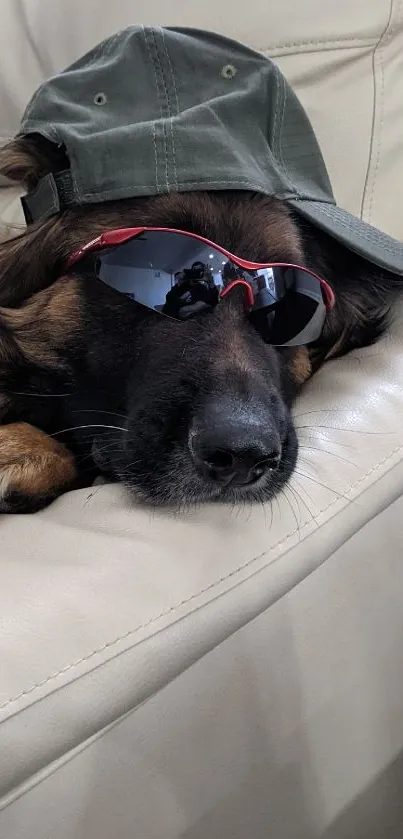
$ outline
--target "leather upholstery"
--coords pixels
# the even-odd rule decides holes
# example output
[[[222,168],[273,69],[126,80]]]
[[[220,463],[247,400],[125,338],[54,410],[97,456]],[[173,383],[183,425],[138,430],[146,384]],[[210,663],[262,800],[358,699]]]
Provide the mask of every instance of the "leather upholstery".
[[[210,506],[175,517],[166,512],[150,513],[130,505],[121,488],[108,485],[67,494],[42,513],[26,517],[3,516],[0,528],[0,835],[12,839],[96,839],[206,839],[245,839],[340,839],[402,836],[403,804],[397,792],[403,781],[403,682],[401,659],[403,632],[403,533],[403,401],[402,305],[396,309],[393,326],[380,343],[330,363],[308,384],[296,408],[302,446],[298,471],[290,488],[271,506],[237,510]],[[337,5],[305,0],[303,11],[291,0],[276,4],[213,2],[181,5],[177,0],[116,0],[113,4],[39,0],[3,0],[0,34],[0,136],[15,132],[24,104],[39,83],[111,31],[132,22],[192,25],[223,31],[274,56],[301,97],[317,132],[339,203],[398,238],[403,238],[401,199],[403,181],[403,7],[400,0],[341,0]],[[4,230],[22,222],[15,191],[6,186],[0,193]]]

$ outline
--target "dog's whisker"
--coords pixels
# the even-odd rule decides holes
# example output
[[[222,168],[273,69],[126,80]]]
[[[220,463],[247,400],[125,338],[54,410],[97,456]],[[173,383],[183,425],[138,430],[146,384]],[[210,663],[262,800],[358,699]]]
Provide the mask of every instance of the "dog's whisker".
[[[315,505],[314,499],[312,497],[305,486],[303,486],[296,476],[295,470],[291,477],[290,482],[291,483],[296,485],[298,489],[301,500],[302,498],[301,491],[303,491],[304,495],[307,496],[310,501]]]
[[[74,395],[75,391],[66,392],[60,393],[45,393],[33,391],[29,392],[17,391],[8,390],[7,392],[12,395],[28,397],[49,398],[53,398],[66,397]]]
[[[376,436],[388,434],[394,434],[397,432],[391,431],[366,431],[362,429],[342,428],[344,427],[320,424],[316,425],[316,423],[314,426],[310,425],[295,425],[295,429],[299,431],[306,428],[313,430],[317,428],[323,428],[334,431],[340,431],[346,433],[352,433],[362,435],[374,435]]]
[[[312,439],[316,441],[331,442],[335,442],[331,438],[320,435],[314,434],[304,434],[303,438],[299,436],[298,438],[300,447],[301,445],[301,439]],[[356,446],[343,442],[342,444],[338,439],[337,446],[344,448],[352,449],[356,450]],[[302,427],[302,430],[305,430],[305,427]],[[306,428],[311,428],[307,426]]]
[[[301,417],[310,415],[314,414],[343,413],[348,413],[348,409],[323,408],[319,409],[304,411],[297,413],[291,412],[294,419]]]
[[[326,449],[322,449],[322,448],[309,445],[304,445],[300,443],[299,445],[299,449],[310,451],[311,450],[320,452],[322,454],[326,454],[330,456],[334,457],[348,464],[358,468],[358,464],[351,460],[343,457],[337,454]]]
[[[49,435],[49,436],[53,437],[61,434],[78,430],[90,428],[103,428],[117,430],[127,433],[127,429],[119,426],[108,425],[93,423],[95,424],[91,424],[79,425],[62,429]]]
[[[308,511],[312,519],[314,519],[315,515],[303,496],[301,491],[302,489],[301,485],[298,480],[293,473],[289,484],[287,485],[294,490],[297,494],[300,500]],[[304,486],[303,491],[313,505],[316,506],[311,496]]]
[[[316,478],[303,472],[296,467],[295,473],[307,480],[309,480],[321,487],[333,493],[338,497],[344,500],[351,500],[347,496],[339,492],[333,488],[324,483],[320,481]]]
[[[107,452],[110,455],[119,454],[120,450],[119,448],[115,448],[111,445],[112,446],[107,446],[101,449],[97,447],[97,454],[103,454]],[[78,455],[77,459],[81,466],[81,464],[88,460],[94,460],[94,457],[91,451],[83,455]],[[101,468],[100,466],[96,468]]]
[[[286,487],[283,487],[280,492],[280,495],[284,497],[287,502],[288,505],[291,510],[296,526],[297,531],[299,530],[300,524],[296,513],[294,507],[291,502],[285,491]]]
[[[273,522],[273,510],[272,499],[269,499],[268,503],[265,503],[261,495],[256,494],[256,496],[254,496],[254,500],[258,502],[262,508],[264,512],[265,523],[265,527],[267,530],[267,507],[270,506],[270,518],[269,529],[271,529]],[[252,504],[252,498],[251,501]]]
[[[80,409],[76,409],[71,412],[74,413],[90,413],[105,414],[126,419],[127,419],[127,414],[119,413],[115,411],[110,411],[98,409],[93,409],[84,408]]]
[[[97,440],[97,452],[101,453],[102,452],[114,450],[117,452],[120,450],[120,441],[116,439],[116,435],[112,434],[110,436],[105,434],[105,440],[102,436],[102,444],[101,446]],[[93,434],[89,434],[87,439],[93,439]]]
[[[295,497],[301,519],[302,519],[301,509],[299,503],[300,501],[308,511],[312,519],[313,518],[312,513],[302,497],[299,491],[293,486],[291,481],[285,486],[292,494]]]
[[[126,470],[130,470],[131,468],[140,464],[142,462],[139,460],[135,460],[137,461],[132,461],[126,466]]]
[[[278,493],[276,493],[275,498],[276,503],[278,508],[280,520],[281,520],[281,507],[279,501]]]

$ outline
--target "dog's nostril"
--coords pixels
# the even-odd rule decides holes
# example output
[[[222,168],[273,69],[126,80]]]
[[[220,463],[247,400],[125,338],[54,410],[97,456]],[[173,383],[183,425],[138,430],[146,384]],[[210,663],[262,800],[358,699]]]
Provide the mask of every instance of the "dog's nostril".
[[[231,469],[234,464],[234,455],[229,451],[218,449],[210,452],[205,452],[204,457],[206,464],[210,465],[213,469],[222,470]]]
[[[251,473],[251,477],[253,480],[257,480],[261,478],[267,471],[269,467],[265,464],[261,464],[252,468]]]
[[[194,463],[200,474],[207,480],[225,486],[229,484],[236,486],[254,484],[259,480],[269,471],[277,469],[281,460],[280,444],[271,450],[260,446],[249,446],[245,445],[235,450],[213,447],[206,444],[210,441],[205,439],[205,435],[198,435],[193,441],[192,452]]]
[[[246,401],[236,398],[226,399],[217,397],[208,402],[196,418],[189,436],[189,448],[196,470],[205,480],[224,486],[241,486],[252,485],[261,480],[268,472],[278,468],[281,461],[280,411],[276,414],[273,404],[258,399]]]
[[[265,471],[267,469],[274,470],[278,468],[280,464],[281,460],[281,450],[276,450],[271,453],[268,457],[266,457],[263,463]]]

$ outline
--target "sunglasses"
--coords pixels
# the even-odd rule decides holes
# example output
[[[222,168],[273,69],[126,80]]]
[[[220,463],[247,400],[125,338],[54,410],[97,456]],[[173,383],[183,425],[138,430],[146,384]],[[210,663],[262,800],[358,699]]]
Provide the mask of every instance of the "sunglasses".
[[[255,263],[238,257],[205,238],[192,233],[165,228],[142,227],[112,230],[102,234],[73,253],[63,268],[69,270],[80,263],[81,269],[92,273],[105,284],[134,301],[162,315],[182,321],[210,312],[229,294],[236,288],[243,290],[245,313],[265,342],[277,346],[296,346],[310,343],[318,339],[322,331],[326,314],[334,305],[334,293],[327,282],[306,268],[286,263]]]

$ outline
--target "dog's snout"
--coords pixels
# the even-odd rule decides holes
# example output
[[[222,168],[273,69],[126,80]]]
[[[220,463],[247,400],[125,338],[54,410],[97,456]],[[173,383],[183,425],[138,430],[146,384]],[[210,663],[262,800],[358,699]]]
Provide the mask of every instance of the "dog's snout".
[[[237,406],[229,404],[224,406],[217,403],[210,406],[203,414],[203,421],[194,428],[189,439],[189,446],[197,470],[205,480],[224,486],[230,485],[235,486],[252,485],[259,481],[268,471],[277,469],[281,459],[281,444],[280,435],[272,423],[269,412],[261,407],[257,409],[247,405]]]

